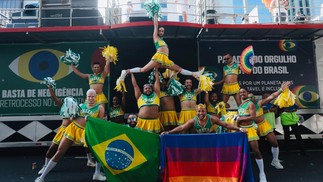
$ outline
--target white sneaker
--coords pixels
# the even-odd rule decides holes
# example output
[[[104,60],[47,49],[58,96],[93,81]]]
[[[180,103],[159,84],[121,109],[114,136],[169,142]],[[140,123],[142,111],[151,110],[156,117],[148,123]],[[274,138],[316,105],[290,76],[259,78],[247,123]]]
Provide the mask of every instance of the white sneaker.
[[[95,167],[96,165],[96,163],[90,160],[87,161],[87,166],[91,167]]]
[[[267,182],[266,177],[266,175],[264,174],[260,174],[259,177],[260,180],[258,181],[263,182]]]
[[[93,176],[93,180],[104,181],[106,181],[106,177],[100,173],[94,173]]]
[[[281,164],[279,160],[272,160],[271,165],[277,169],[284,169],[284,168]]]
[[[40,177],[39,177],[35,179],[35,182],[44,182],[44,179]]]
[[[43,173],[46,167],[45,164],[40,171],[37,173],[40,175]]]

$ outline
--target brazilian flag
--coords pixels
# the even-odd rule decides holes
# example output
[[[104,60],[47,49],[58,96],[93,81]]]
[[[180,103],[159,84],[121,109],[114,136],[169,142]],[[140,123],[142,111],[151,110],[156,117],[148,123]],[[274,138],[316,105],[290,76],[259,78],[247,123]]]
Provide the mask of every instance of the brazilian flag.
[[[108,181],[111,182],[128,181],[153,182],[158,180],[159,172],[159,160],[160,142],[159,135],[143,131],[100,119],[89,117],[86,124],[85,135],[87,144],[104,169]]]

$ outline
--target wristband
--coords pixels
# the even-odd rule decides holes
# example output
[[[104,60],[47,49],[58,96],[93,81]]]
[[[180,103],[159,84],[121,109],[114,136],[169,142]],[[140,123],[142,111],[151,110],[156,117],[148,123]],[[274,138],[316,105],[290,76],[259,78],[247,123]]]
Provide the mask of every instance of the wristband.
[[[242,133],[242,128],[240,128],[239,129]]]

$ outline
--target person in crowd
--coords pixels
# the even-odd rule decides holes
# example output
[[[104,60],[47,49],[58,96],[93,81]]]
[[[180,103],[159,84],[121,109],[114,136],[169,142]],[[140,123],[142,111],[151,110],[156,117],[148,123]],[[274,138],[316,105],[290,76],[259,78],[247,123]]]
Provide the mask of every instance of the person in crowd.
[[[82,144],[82,136],[84,129],[86,121],[86,118],[82,117],[81,116],[80,108],[79,107],[77,102],[74,98],[70,97],[66,97],[60,113],[62,117],[66,118],[70,118],[73,122],[67,126],[61,141],[60,142],[57,150],[53,157],[51,158],[42,173],[39,177],[35,179],[35,182],[44,182],[44,180],[47,175],[57,164],[59,160],[63,157],[67,150],[71,147],[73,143],[78,144]]]
[[[305,15],[299,11],[298,11],[295,18],[294,17],[294,21],[300,23],[304,23],[307,19],[306,15]]]
[[[188,70],[182,68],[169,59],[169,49],[166,43],[163,39],[164,34],[165,32],[165,28],[163,27],[158,27],[158,18],[156,14],[155,14],[153,18],[154,25],[153,38],[154,44],[156,48],[156,52],[149,62],[143,67],[137,67],[133,68],[121,73],[121,78],[126,76],[125,75],[128,73],[143,73],[148,71],[152,69],[157,66],[161,66],[182,74],[195,77],[197,79],[199,79],[199,76],[203,73],[204,69],[201,70],[196,72],[192,72]]]
[[[180,117],[179,115],[178,125],[181,125],[195,116],[196,116],[196,109],[197,95],[201,93],[201,90],[199,89],[193,89],[192,86],[193,86],[192,79],[186,77],[184,85],[185,87],[184,91],[179,97],[181,108]]]
[[[277,140],[275,135],[273,131],[273,128],[265,118],[264,119],[263,112],[264,114],[262,107],[264,104],[268,103],[277,97],[278,97],[281,92],[286,89],[290,86],[290,82],[283,82],[280,89],[277,91],[273,93],[265,99],[261,99],[257,101],[255,99],[253,94],[251,92],[248,96],[253,103],[255,104],[256,112],[255,123],[257,124],[258,132],[259,136],[264,136],[271,145],[272,146],[271,150],[273,157],[271,164],[273,166],[277,169],[284,169],[279,160],[279,149]]]
[[[81,113],[83,117],[87,116],[91,116],[91,117],[103,119],[105,113],[104,109],[102,105],[96,102],[96,91],[93,89],[89,89],[86,94],[87,96],[86,102],[82,104],[80,104],[81,112]],[[95,168],[95,172],[93,175],[93,180],[97,180],[104,181],[106,180],[106,177],[102,175],[100,170],[101,168],[101,166],[99,162],[95,162],[97,163],[94,163]],[[87,154],[88,158],[92,158],[92,155],[87,146],[85,142],[84,147],[88,150]]]
[[[171,129],[175,128],[177,126],[178,118],[175,105],[174,96],[168,95],[167,91],[167,87],[169,79],[170,78],[164,78],[161,84],[160,99],[160,103],[159,118],[165,130],[168,131]]]
[[[228,123],[220,121],[218,117],[211,115],[207,114],[206,110],[206,105],[204,104],[198,104],[196,108],[197,115],[190,119],[184,124],[177,127],[169,131],[166,131],[161,134],[169,134],[182,133],[186,130],[188,130],[192,128],[194,128],[195,132],[200,134],[201,133],[209,133],[212,131],[211,129],[213,125],[219,125],[232,130],[240,131],[246,133],[248,131],[244,129]]]
[[[131,113],[128,115],[127,122],[127,126],[133,128],[135,128],[137,124],[138,117],[137,114],[133,113]]]
[[[223,68],[223,79],[220,81],[215,83],[214,85],[217,85],[223,83],[222,92],[221,90],[222,95],[222,99],[224,103],[227,103],[230,97],[230,96],[234,96],[237,106],[238,106],[241,104],[241,100],[239,95],[239,91],[240,87],[238,81],[239,67],[238,63],[234,63],[232,56],[229,54],[225,54],[223,58],[224,61],[226,61],[226,65]]]
[[[87,79],[89,82],[90,88],[94,89],[95,90],[97,95],[96,98],[96,102],[102,105],[105,110],[105,104],[109,103],[106,97],[103,92],[104,83],[106,78],[110,72],[110,62],[108,59],[102,71],[101,68],[101,67],[99,62],[95,62],[92,64],[92,68],[93,74],[85,74],[79,71],[74,64],[71,65],[73,70],[75,74],[84,79]]]
[[[116,96],[115,95],[112,99],[112,105],[109,109],[109,113],[110,121],[121,124],[125,124],[125,118],[126,102],[126,98],[124,90],[122,91],[121,104],[120,106],[119,98]]]
[[[248,132],[248,141],[252,151],[254,153],[256,160],[257,165],[259,169],[259,174],[260,182],[266,182],[266,175],[264,169],[264,165],[262,156],[259,149],[258,143],[259,137],[255,128],[253,124],[254,119],[255,121],[256,115],[256,109],[255,105],[248,97],[249,92],[245,89],[241,88],[239,92],[242,102],[240,106],[239,104],[238,111],[238,116],[236,119],[239,127],[246,129]]]
[[[283,128],[284,134],[284,144],[287,150],[289,150],[291,146],[290,145],[290,127],[296,138],[299,149],[301,154],[303,155],[305,154],[304,149],[304,147],[298,123],[299,121],[299,117],[296,113],[298,107],[296,103],[292,106],[279,109],[281,123]]]
[[[288,20],[288,12],[289,0],[272,0],[270,4],[270,7],[272,11],[274,22],[279,22],[279,18],[280,20],[280,22],[287,22]]]
[[[138,121],[136,127],[142,130],[155,133],[160,133],[163,129],[163,127],[159,119],[159,115],[160,97],[159,99],[160,91],[160,83],[158,69],[154,69],[156,70],[155,75],[155,81],[154,85],[150,84],[145,84],[143,87],[143,91],[142,93],[138,85],[135,77],[133,73],[131,73],[131,79],[134,90],[135,98],[136,98],[139,111],[138,114]]]

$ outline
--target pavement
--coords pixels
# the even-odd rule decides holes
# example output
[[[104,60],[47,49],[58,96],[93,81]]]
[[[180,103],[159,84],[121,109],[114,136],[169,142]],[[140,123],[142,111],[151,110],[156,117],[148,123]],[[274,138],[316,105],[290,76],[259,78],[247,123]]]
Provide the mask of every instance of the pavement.
[[[280,158],[285,169],[278,170],[270,165],[272,158],[270,147],[266,141],[261,141],[260,148],[263,155],[266,173],[268,182],[323,182],[323,140],[306,140],[305,144],[306,148],[305,154],[301,154],[297,148],[298,147],[294,144],[291,149],[287,151],[281,146]],[[38,172],[41,168],[44,162],[44,157],[48,147],[22,147],[20,148],[0,148],[0,181],[3,182],[23,182],[21,181],[31,182],[38,177]],[[86,166],[87,161],[85,152],[83,147],[73,146],[66,154],[53,170],[46,176],[46,182],[88,182],[92,181],[92,176],[94,172],[95,168]],[[252,165],[256,182],[259,180],[258,175],[258,169],[255,162],[253,154],[251,152]],[[283,145],[280,140],[280,145]]]

